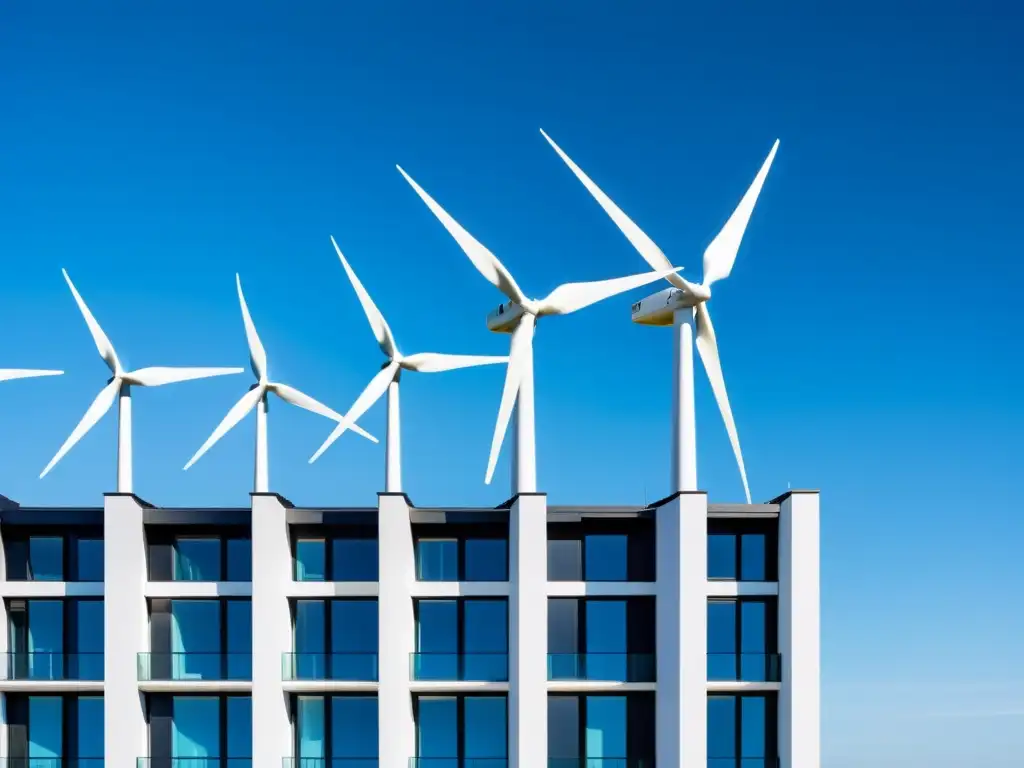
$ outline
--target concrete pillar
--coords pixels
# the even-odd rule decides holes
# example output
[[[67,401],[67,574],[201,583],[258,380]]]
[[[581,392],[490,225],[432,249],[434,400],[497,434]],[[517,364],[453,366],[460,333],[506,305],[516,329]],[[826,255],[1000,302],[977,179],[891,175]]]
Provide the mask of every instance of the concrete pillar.
[[[3,528],[0,524],[0,661],[5,667],[0,673],[5,679],[10,669],[7,654],[9,650],[9,627],[6,607],[7,579],[5,552],[3,538]],[[6,694],[0,694],[0,759],[9,755],[8,743],[7,702]],[[4,496],[0,494],[0,514],[6,509],[13,509],[16,505]]]
[[[532,768],[547,766],[548,729],[547,716],[547,503],[545,494],[520,494],[512,504],[509,517],[509,561],[510,571],[509,630],[509,662],[510,684],[508,702],[509,734],[509,768]]]
[[[782,768],[820,768],[820,531],[819,494],[815,491],[792,491],[780,499],[779,538],[779,646],[782,657],[782,684],[779,696],[779,748]]]
[[[379,679],[378,703],[379,711],[379,768],[407,768],[416,752],[416,736],[410,688],[410,659],[415,647],[415,626],[412,595],[412,586],[416,575],[409,502],[403,493],[383,493],[379,495],[378,520],[379,552],[379,591],[378,595],[379,641],[378,663]]]
[[[105,637],[104,660],[104,716],[105,768],[136,768],[138,757],[149,757],[147,724],[138,683],[138,654],[149,650],[148,626],[149,620],[144,590],[148,579],[144,516],[145,504],[132,494],[106,494],[104,500],[104,627]]]
[[[656,640],[657,644],[656,737],[656,763],[659,768],[707,768],[707,688],[706,684],[707,646],[707,496],[703,491],[679,493],[656,509]]]
[[[292,651],[292,626],[287,587],[292,580],[292,562],[286,515],[289,504],[278,495],[271,493],[253,493],[251,526],[252,544],[252,654],[252,696],[253,768],[281,768],[282,758],[293,756],[293,742],[288,700],[283,688],[282,667],[284,654]]]

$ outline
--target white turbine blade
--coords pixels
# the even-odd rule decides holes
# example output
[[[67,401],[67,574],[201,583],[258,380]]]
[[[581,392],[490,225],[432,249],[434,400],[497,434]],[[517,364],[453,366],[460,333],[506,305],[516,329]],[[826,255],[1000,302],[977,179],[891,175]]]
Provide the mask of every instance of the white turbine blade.
[[[678,271],[678,267],[664,270],[643,273],[600,281],[569,283],[559,286],[546,297],[538,302],[540,315],[559,315],[572,313],[603,300],[664,278]]]
[[[344,422],[344,417],[320,402],[291,386],[272,382],[268,387],[283,400],[291,404],[325,417],[339,423]],[[370,434],[353,422],[346,426],[356,433],[375,443],[379,442],[377,438]]]
[[[487,249],[457,222],[400,167],[396,166],[401,174],[456,241],[480,273],[511,300],[522,306],[528,301],[510,273],[491,251]]]
[[[197,452],[193,456],[184,467],[186,471],[196,462],[220,439],[247,415],[256,405],[264,394],[264,387],[256,386],[240,398]]]
[[[373,378],[329,436],[313,456],[309,459],[309,463],[313,463],[349,428],[385,393],[399,370],[399,363],[392,361],[378,372]]]
[[[486,485],[491,483],[504,436],[507,431],[524,372],[528,366],[533,354],[532,344],[536,319],[533,315],[524,314],[512,335],[505,382],[492,441],[485,479]]]
[[[345,271],[355,291],[380,347],[386,356],[390,359],[396,355],[397,350],[394,337],[384,317],[347,261],[332,234],[330,238]]]
[[[763,185],[779,146],[779,140],[776,140],[770,152],[751,185],[722,229],[705,251],[703,259],[703,285],[709,286],[716,281],[728,277],[735,261],[743,236]]]
[[[46,370],[20,369],[0,369],[0,381],[4,381],[28,378],[50,376],[62,375],[64,371]]]
[[[149,367],[125,374],[125,378],[133,384],[151,387],[192,380],[242,373],[243,368],[209,368],[199,367],[195,368],[181,367]]]
[[[90,405],[83,417],[40,475],[40,479],[46,476],[49,472],[59,461],[106,413],[110,408],[117,396],[122,383],[120,379],[116,377],[105,386]]]
[[[119,371],[120,364],[113,346],[84,301],[69,277],[68,272],[62,269],[62,273],[85,320],[101,357],[116,376]]]
[[[712,388],[716,400],[723,418],[732,448],[739,467],[747,503],[752,503],[737,431],[726,389],[714,330],[706,302],[701,302],[696,309],[697,331],[696,345]]]
[[[655,270],[672,269],[672,264],[662,251],[647,234],[640,229],[541,128],[541,134],[590,193],[642,257]],[[687,291],[690,284],[674,271],[667,276],[668,282]]]
[[[244,326],[250,353],[250,360],[252,369],[257,378],[261,380],[265,379],[267,375],[267,356],[254,324],[243,293],[240,281],[240,277],[236,272],[236,284],[238,296],[243,317]]]
[[[403,367],[419,372],[431,373],[478,366],[507,363],[509,358],[505,356],[487,356],[461,355],[437,353],[418,353],[405,357],[402,362]]]

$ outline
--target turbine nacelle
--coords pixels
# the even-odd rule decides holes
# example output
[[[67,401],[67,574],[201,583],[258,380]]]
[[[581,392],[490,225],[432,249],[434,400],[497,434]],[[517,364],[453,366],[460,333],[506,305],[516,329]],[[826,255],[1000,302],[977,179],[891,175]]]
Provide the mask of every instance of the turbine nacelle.
[[[515,302],[509,301],[499,306],[488,314],[486,322],[489,330],[496,333],[505,333],[510,334],[514,332],[524,314],[526,313],[522,306]]]
[[[677,287],[669,287],[663,290],[642,299],[632,304],[631,309],[631,317],[633,322],[641,325],[658,326],[671,326],[674,321],[675,311],[683,309],[690,309],[705,300]]]

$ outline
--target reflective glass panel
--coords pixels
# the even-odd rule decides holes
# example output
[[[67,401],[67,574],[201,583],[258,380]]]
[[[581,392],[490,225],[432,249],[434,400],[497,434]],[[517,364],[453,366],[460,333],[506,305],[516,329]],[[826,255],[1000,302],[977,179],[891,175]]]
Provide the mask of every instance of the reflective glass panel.
[[[585,745],[587,758],[622,758],[626,756],[627,704],[625,696],[587,696],[586,701],[586,720]]]
[[[63,702],[60,696],[30,696],[28,700],[28,754],[30,765],[33,765],[31,758],[58,758],[63,756]],[[37,765],[46,766],[52,765],[47,761],[40,761]]]
[[[299,539],[295,545],[295,580],[300,581],[326,581],[326,552],[324,539]]]
[[[63,556],[63,539],[59,537],[32,536],[29,540],[29,579],[44,581],[64,581]]]
[[[253,745],[252,722],[252,699],[248,696],[229,696],[227,700],[227,758],[251,758]]]
[[[708,578],[715,579],[725,579],[732,580],[737,578],[738,574],[736,559],[736,537],[731,534],[708,534]]]
[[[585,581],[628,581],[628,573],[627,536],[618,534],[594,534],[585,536]]]
[[[507,754],[507,731],[506,698],[502,696],[467,696],[464,701],[464,755],[467,760],[483,758],[505,758]]]
[[[238,538],[233,538],[228,540],[226,544],[227,552],[227,571],[226,580],[233,582],[247,582],[252,580],[252,548],[250,539]]]
[[[297,699],[297,721],[299,758],[325,758],[325,720],[324,707],[325,701],[323,697],[300,696]],[[299,768],[304,768],[302,763]]]
[[[173,579],[183,581],[203,581],[214,582],[221,581],[221,541],[216,538],[183,538],[176,539],[174,550],[174,570]]]
[[[418,701],[417,714],[417,734],[418,756],[422,758],[446,758],[452,761],[450,765],[440,759],[428,761],[430,768],[457,768],[458,742],[457,703],[455,697],[420,697]]]
[[[459,577],[458,568],[458,542],[453,539],[418,539],[416,545],[416,551],[418,574],[418,579],[422,581],[458,581]]]
[[[507,539],[475,539],[469,538],[464,543],[465,554],[464,581],[508,581],[507,552]]]
[[[77,580],[84,582],[102,582],[104,578],[104,556],[103,541],[99,539],[78,539],[76,543],[77,573]]]
[[[347,538],[339,538],[332,541],[333,581],[378,581],[378,543],[376,539],[370,538],[351,539]]]
[[[77,738],[77,756],[83,758],[104,758],[104,705],[102,696],[82,696],[77,699],[77,715],[78,719]],[[86,768],[99,768],[95,761],[91,760],[86,764]]]
[[[331,702],[332,756],[336,758],[376,758],[378,753],[378,715],[377,698],[368,696],[334,696]],[[371,768],[371,763],[345,759],[341,763],[339,768]]]
[[[209,696],[201,697],[173,696],[172,701],[172,739],[171,743],[172,757],[179,758],[203,758],[220,756],[220,702],[217,697]],[[187,761],[182,768],[189,768]]]

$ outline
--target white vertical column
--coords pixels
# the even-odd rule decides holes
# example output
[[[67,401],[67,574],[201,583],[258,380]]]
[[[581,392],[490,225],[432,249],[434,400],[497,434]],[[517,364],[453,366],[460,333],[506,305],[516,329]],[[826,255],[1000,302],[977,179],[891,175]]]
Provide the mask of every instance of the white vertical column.
[[[379,745],[379,768],[407,768],[416,751],[416,738],[410,686],[410,664],[415,645],[415,623],[411,592],[415,574],[415,566],[409,501],[403,493],[384,493],[379,495],[378,522],[379,550],[379,582],[378,605],[379,627],[378,669]]]
[[[697,491],[697,468],[693,354],[694,350],[695,326],[694,308],[689,307],[675,310],[672,329],[674,338],[673,345],[674,362],[672,407],[671,478],[671,492]]]
[[[779,646],[782,657],[782,682],[779,698],[779,748],[782,768],[820,768],[820,608],[819,563],[820,529],[819,494],[815,491],[793,491],[781,500],[779,524]]]
[[[253,493],[252,498],[251,534],[252,538],[252,698],[253,768],[281,768],[283,758],[293,756],[292,733],[287,696],[283,688],[282,674],[284,654],[292,652],[292,625],[288,594],[288,586],[292,579],[292,562],[286,514],[287,505],[279,495]]]
[[[143,504],[135,496],[128,494],[106,494],[104,501],[104,715],[105,767],[110,768],[136,768],[138,758],[149,756],[147,726],[138,681],[138,653],[149,651],[148,632],[149,620],[145,592],[148,576]]]
[[[703,491],[679,494],[656,509],[656,649],[657,667],[656,712],[656,763],[659,768],[707,768],[707,693],[706,689],[707,607],[707,496]]]
[[[509,613],[509,667],[510,681],[508,705],[509,731],[509,768],[542,768],[548,764],[547,647],[547,504],[545,494],[522,494],[512,504],[509,517],[509,566],[510,590]]]
[[[9,650],[9,628],[6,601],[3,596],[7,594],[7,575],[5,553],[3,538],[3,529],[0,525],[0,663],[7,665],[11,664],[7,654]],[[6,694],[0,694],[0,758],[6,758],[9,754],[8,748],[7,705]],[[8,501],[4,496],[0,495],[0,514],[6,508]],[[0,672],[6,678],[10,666]]]

